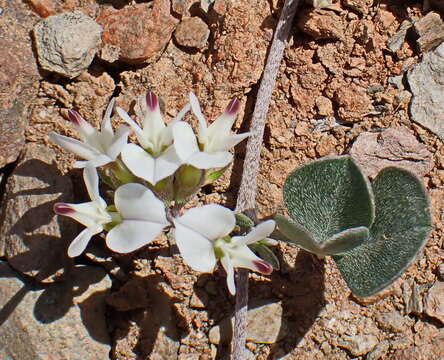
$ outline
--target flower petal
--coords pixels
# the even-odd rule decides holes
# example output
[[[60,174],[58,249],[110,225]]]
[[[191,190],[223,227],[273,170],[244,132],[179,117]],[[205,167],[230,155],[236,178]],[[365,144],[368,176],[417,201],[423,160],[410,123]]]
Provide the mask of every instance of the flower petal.
[[[215,148],[213,149],[208,149],[205,146],[205,150],[210,151],[228,151],[246,138],[251,135],[251,132],[247,132],[245,133],[232,135],[224,137],[219,137],[217,141],[213,141],[211,146]]]
[[[153,139],[159,139],[163,130],[166,126],[163,119],[161,114],[160,109],[158,98],[153,92],[149,91],[145,97],[146,103],[146,107],[144,115],[143,124],[143,131],[145,135],[145,138],[149,138],[154,143]]]
[[[90,166],[96,168],[96,167],[100,167],[109,163],[113,161],[109,156],[104,154],[100,154],[91,159],[87,161],[76,161],[74,165],[75,168],[85,168],[86,166]]]
[[[101,197],[99,191],[99,179],[97,171],[94,167],[90,166],[86,166],[83,172],[83,177],[90,199],[94,202],[98,203],[101,207],[106,208],[106,203]]]
[[[144,132],[140,127],[122,108],[118,107],[116,107],[116,111],[121,118],[132,128],[135,133],[139,143],[145,148],[152,148],[153,144],[147,139]]]
[[[192,155],[186,162],[187,163],[199,169],[203,169],[220,168],[227,166],[231,162],[233,158],[232,154],[228,152],[201,152],[201,151]]]
[[[114,160],[118,157],[121,152],[123,148],[127,143],[127,141],[130,130],[127,126],[126,126],[121,125],[117,130],[113,138],[112,144],[108,147],[107,153],[110,158]]]
[[[103,230],[103,226],[97,226],[93,227],[88,227],[83,230],[71,243],[68,249],[68,256],[72,258],[78,256],[83,253],[87,246],[92,236],[99,233]]]
[[[63,204],[66,208],[70,208],[72,210],[70,212],[66,211],[62,212],[58,211],[55,203],[54,208],[55,212],[73,219],[87,227],[91,227],[95,226],[99,224],[105,224],[112,221],[111,216],[104,209],[99,207],[96,202],[84,202],[86,203],[75,204],[57,203],[59,207]]]
[[[111,135],[113,135],[113,130],[111,122],[111,117],[115,102],[115,98],[112,98],[109,103],[105,112],[101,125],[101,133],[105,132]]]
[[[48,135],[53,142],[60,146],[84,159],[88,160],[92,159],[100,154],[95,148],[78,140],[65,136],[56,133],[51,131]]]
[[[257,256],[246,246],[240,246],[232,249],[229,253],[230,258],[232,263],[234,267],[238,267],[245,268],[265,274],[270,274],[274,268],[270,264]]]
[[[165,207],[164,203],[154,195],[152,191],[143,185],[136,183],[128,183],[119,187],[115,192],[114,201],[115,199],[115,205],[124,220],[141,220],[149,222],[161,224],[163,227],[169,224],[166,218]]]
[[[131,171],[135,175],[145,180],[154,185],[155,185],[154,177],[155,165],[155,158],[153,157],[142,148],[134,144],[130,143],[124,146],[121,153],[122,159],[125,164]]]
[[[227,256],[223,256],[221,259],[221,263],[224,268],[226,272],[227,278],[227,286],[231,295],[235,295],[236,291],[235,285],[234,274],[234,268],[230,258]]]
[[[190,92],[189,97],[191,108],[199,123],[199,138],[202,139],[207,137],[207,123],[205,118],[201,110],[198,99],[194,93]]]
[[[90,124],[75,110],[72,109],[68,111],[68,116],[71,121],[75,126],[80,135],[81,135],[82,139],[86,140],[97,135],[97,130]]]
[[[268,220],[263,222],[262,222],[254,227],[247,235],[243,236],[236,236],[232,238],[232,244],[238,246],[243,245],[247,245],[252,244],[260,240],[267,238],[274,230],[276,224],[274,220]]]
[[[173,125],[172,131],[174,139],[174,143],[177,154],[184,162],[189,158],[196,153],[200,151],[198,146],[196,137],[190,125],[190,124],[180,121]]]
[[[123,222],[109,231],[106,237],[106,245],[112,250],[119,253],[128,253],[136,250],[153,241],[162,231],[165,225],[146,221],[132,220],[124,220]]]
[[[166,146],[167,146],[173,143],[173,134],[172,129],[174,125],[175,124],[182,120],[182,119],[190,109],[190,105],[186,104],[179,112],[176,116],[167,126],[163,131],[162,134],[162,144]]]
[[[175,219],[175,221],[200,234],[211,241],[213,241],[228,235],[233,229],[235,225],[235,217],[232,211],[229,209],[220,205],[214,204],[210,204],[199,207],[195,207],[186,211],[184,215]]]
[[[177,218],[174,222],[175,228],[174,232],[176,243],[185,262],[192,268],[197,271],[206,272],[211,272],[216,264],[216,259],[211,241],[201,234],[193,230],[186,226],[182,225],[180,221]]]
[[[182,165],[182,161],[178,156],[174,147],[174,145],[172,145],[159,156],[155,160],[154,180],[154,184],[163,179],[171,175]]]

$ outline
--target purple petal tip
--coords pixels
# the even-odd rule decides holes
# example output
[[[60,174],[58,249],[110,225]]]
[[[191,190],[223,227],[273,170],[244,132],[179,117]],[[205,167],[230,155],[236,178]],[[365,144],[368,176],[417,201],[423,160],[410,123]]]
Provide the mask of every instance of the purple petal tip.
[[[76,211],[68,204],[66,203],[55,203],[53,207],[54,212],[57,214],[62,215],[66,215],[71,214]]]
[[[272,273],[273,269],[273,267],[267,262],[263,260],[254,260],[253,263],[255,266],[258,272],[262,273],[267,275]]]
[[[147,105],[151,111],[155,111],[158,106],[158,98],[153,92],[149,91],[146,96],[146,101]]]
[[[230,115],[234,115],[238,112],[240,107],[240,103],[238,99],[234,98],[235,99],[232,99],[226,109],[226,113]]]
[[[71,109],[68,112],[68,116],[69,118],[75,125],[80,126],[82,119],[81,115],[75,110]]]

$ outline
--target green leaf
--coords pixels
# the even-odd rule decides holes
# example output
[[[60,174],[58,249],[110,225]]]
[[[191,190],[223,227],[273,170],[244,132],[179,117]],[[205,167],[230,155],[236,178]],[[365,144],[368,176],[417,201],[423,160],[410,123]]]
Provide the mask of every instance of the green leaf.
[[[316,253],[320,254],[319,244],[315,241],[308,231],[301,225],[290,219],[289,219],[282,215],[276,214],[274,218],[276,222],[279,232],[285,236],[290,242],[310,252]],[[271,237],[276,239],[272,233]]]
[[[427,240],[431,225],[430,205],[426,191],[420,179],[408,171],[397,168],[386,168],[379,173],[374,182],[373,187],[375,197],[376,213],[375,221],[370,229],[370,237],[364,244],[340,256],[333,257],[349,287],[356,296],[362,297],[369,296],[383,289],[395,281],[412,262]]]
[[[328,239],[322,244],[321,249],[325,255],[335,255],[350,251],[365,242],[369,237],[369,229],[365,227],[358,227],[345,230],[335,235]]]
[[[320,245],[336,234],[350,228],[361,227],[369,228],[374,219],[374,202],[370,184],[361,170],[349,156],[337,156],[313,161],[297,169],[287,177],[284,187],[284,201],[291,217],[295,223],[300,224],[310,233],[315,241]]]
[[[268,262],[272,266],[274,270],[279,270],[280,268],[279,260],[273,252],[267,245],[260,242],[250,245],[253,249],[258,255],[259,257]]]
[[[301,225],[281,215],[277,214],[275,218],[279,230],[288,240],[288,241],[310,252],[323,256],[330,255],[341,254],[358,246],[368,239],[369,235],[369,230],[365,227],[350,228],[332,236],[321,244],[315,241],[308,231]],[[273,234],[271,236],[273,239]]]

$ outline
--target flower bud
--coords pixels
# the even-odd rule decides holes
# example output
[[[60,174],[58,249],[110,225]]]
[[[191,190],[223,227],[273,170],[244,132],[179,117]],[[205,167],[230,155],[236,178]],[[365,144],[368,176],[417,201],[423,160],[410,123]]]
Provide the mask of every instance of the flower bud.
[[[190,165],[182,165],[175,174],[174,186],[175,194],[175,200],[178,202],[182,202],[197,192],[203,184],[205,172],[204,170],[198,169]]]

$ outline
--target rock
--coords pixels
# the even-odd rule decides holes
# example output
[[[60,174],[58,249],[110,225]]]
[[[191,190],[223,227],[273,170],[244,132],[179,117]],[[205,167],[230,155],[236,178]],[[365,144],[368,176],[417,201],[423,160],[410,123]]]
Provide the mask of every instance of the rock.
[[[182,46],[200,49],[205,47],[209,36],[210,35],[210,31],[206,23],[198,17],[192,17],[183,20],[177,27],[174,34],[176,40],[178,44]]]
[[[316,39],[341,39],[344,35],[344,25],[340,16],[339,16],[332,11],[320,9],[316,9],[307,11],[301,14],[297,23],[298,27],[304,32],[310,35]]]
[[[426,52],[434,48],[440,44],[444,39],[444,24],[439,14],[434,12],[430,12],[421,18],[412,25],[414,29],[419,38],[416,40],[419,50],[422,52]]]
[[[36,49],[40,66],[47,71],[54,72],[69,78],[74,78],[86,70],[91,63],[101,43],[100,36],[102,29],[94,20],[79,11],[74,11],[48,17],[37,24],[34,28],[34,36]]]
[[[393,76],[388,78],[388,83],[392,85],[396,88],[400,90],[404,90],[404,84],[403,82],[404,76],[402,73],[401,75]]]
[[[407,323],[407,319],[400,314],[398,311],[386,312],[388,313],[377,314],[376,320],[381,328],[388,331],[395,332],[402,332],[405,330]]]
[[[50,149],[35,143],[27,143],[24,154],[7,181],[4,200],[2,206],[0,236],[0,255],[5,256],[12,267],[22,273],[32,277],[41,282],[52,282],[72,265],[72,260],[67,255],[67,248],[77,232],[78,227],[75,222],[67,218],[56,216],[52,208],[54,203],[59,201],[66,202],[71,200],[73,190],[70,178],[61,176],[54,164],[56,155]]]
[[[153,360],[176,359],[180,345],[179,338],[179,332],[176,326],[178,321],[172,309],[174,299],[163,290],[159,283],[163,281],[162,277],[158,275],[151,275],[138,280],[140,286],[144,287],[149,298],[149,307],[144,309],[139,309],[128,312],[123,317],[111,312],[110,318],[117,324],[113,324],[115,328],[114,340],[111,358],[116,359],[149,359]]]
[[[398,30],[392,37],[387,40],[387,45],[391,52],[394,53],[400,49],[405,41],[407,34],[408,30],[412,27],[412,23],[408,20],[404,20],[401,24]]]
[[[144,3],[132,5],[119,9],[108,7],[103,10],[96,20],[103,26],[104,30],[102,36],[102,41],[106,44],[114,45],[120,49],[119,56],[119,60],[129,63],[142,63],[157,59],[169,41],[178,22],[179,21],[170,15],[170,0],[154,0],[153,5]]]
[[[374,349],[374,350],[367,354],[366,359],[367,360],[376,360],[385,359],[385,355],[386,355],[389,349],[389,342],[387,341],[381,341]]]
[[[346,122],[357,122],[361,120],[364,115],[368,113],[371,108],[371,103],[368,95],[365,89],[356,85],[352,83],[352,84],[345,86],[339,88],[334,94],[333,100],[337,104],[338,108],[337,112],[340,119]]]
[[[246,339],[255,343],[270,344],[277,342],[285,335],[281,328],[282,326],[282,315],[283,311],[281,303],[272,302],[269,300],[263,300],[259,302],[257,301],[251,304],[248,311],[248,318]],[[212,344],[227,343],[231,340],[232,327],[234,323],[234,316],[231,319],[231,324],[228,318],[224,319],[220,324],[213,327],[209,333],[209,339]]]
[[[432,131],[442,139],[444,139],[444,110],[444,84],[442,80],[444,77],[444,43],[431,52],[425,53],[420,63],[416,64],[412,70],[408,72],[407,77],[413,96],[410,109],[412,120],[418,123]]]
[[[147,286],[145,285],[146,279],[142,278],[132,278],[127,282],[117,291],[109,295],[106,299],[106,303],[118,311],[127,311],[142,308],[148,307],[150,303],[149,299],[149,295],[147,291]]]
[[[171,7],[174,12],[180,15],[185,16],[191,16],[189,10],[192,5],[200,1],[198,0],[172,0],[171,3]]]
[[[36,13],[40,16],[44,18],[56,14],[56,10],[52,1],[48,0],[27,0],[27,2]]]
[[[430,171],[433,166],[432,155],[424,144],[419,143],[415,136],[411,134],[407,128],[402,127],[390,128],[380,132],[367,132],[361,133],[355,141],[350,151],[350,155],[356,160],[368,177],[373,178],[384,168],[390,166],[395,166],[409,170],[421,177]]]
[[[344,0],[343,3],[344,6],[351,9],[352,10],[357,12],[362,15],[367,14],[370,8],[373,4],[373,0]]]
[[[424,310],[426,314],[441,321],[444,325],[444,281],[436,281],[432,287],[429,290],[426,297]]]
[[[359,334],[354,336],[344,335],[339,339],[338,344],[341,347],[349,350],[352,355],[357,356],[361,356],[366,354],[373,350],[379,342],[377,337],[374,335]]]
[[[208,304],[209,298],[207,293],[202,289],[196,289],[193,293],[190,300],[190,307],[194,308],[201,309],[205,308]]]
[[[320,96],[316,98],[315,103],[318,110],[318,114],[322,116],[330,116],[334,115],[334,111],[333,109],[332,102],[327,97],[323,96]]]
[[[0,359],[38,360],[72,360],[107,359],[110,349],[105,316],[105,306],[104,297],[111,286],[111,282],[102,269],[97,267],[81,266],[75,268],[66,281],[52,284],[43,288],[36,288],[20,280],[15,272],[4,262],[0,262],[0,308],[2,312],[0,332]]]
[[[402,284],[402,295],[403,301],[405,305],[405,312],[408,314],[413,313],[418,315],[422,314],[423,310],[423,306],[422,295],[423,290],[419,286],[412,278],[410,281],[407,281]]]
[[[40,78],[31,46],[30,32],[36,19],[21,0],[10,0],[2,3],[3,12],[0,17],[1,40],[0,75],[0,168],[12,162],[16,161],[24,145],[25,138],[24,133],[28,123],[31,104],[35,101],[37,89],[34,85]]]
[[[444,263],[443,263],[439,265],[437,269],[437,275],[440,280],[444,280]]]

